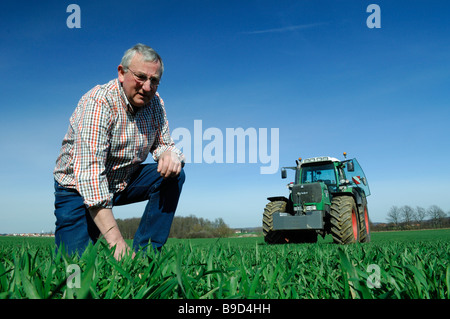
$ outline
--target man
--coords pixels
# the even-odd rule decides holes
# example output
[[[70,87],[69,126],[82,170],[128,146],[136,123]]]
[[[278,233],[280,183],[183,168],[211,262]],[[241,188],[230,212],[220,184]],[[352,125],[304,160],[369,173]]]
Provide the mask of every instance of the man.
[[[103,85],[96,86],[83,96],[71,117],[68,130],[63,140],[61,150],[54,169],[55,187],[55,212],[56,220],[55,241],[58,247],[63,244],[69,254],[77,252],[81,254],[90,242],[95,243],[100,234],[111,247],[115,247],[114,258],[119,259],[130,250],[119,230],[111,207],[148,200],[133,242],[134,251],[146,247],[150,241],[154,249],[159,249],[166,243],[185,177],[183,168],[184,156],[175,146],[170,136],[168,123],[163,101],[156,91],[162,76],[164,68],[161,57],[151,48],[140,43],[126,51],[118,68],[118,78]],[[142,164],[150,152],[157,163]]]

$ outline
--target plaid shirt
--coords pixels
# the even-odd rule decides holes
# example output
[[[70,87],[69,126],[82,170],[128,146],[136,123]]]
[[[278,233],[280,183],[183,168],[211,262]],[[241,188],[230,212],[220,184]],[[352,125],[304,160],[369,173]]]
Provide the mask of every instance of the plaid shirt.
[[[150,151],[156,162],[162,153],[168,150],[175,152],[182,161],[184,156],[175,146],[169,132],[169,128],[163,101],[157,93],[150,103],[138,111],[134,112],[126,97],[119,81],[115,79],[106,84],[96,86],[82,97],[70,119],[70,124],[67,132],[63,140],[61,150],[54,171],[55,180],[63,187],[75,189],[81,194],[87,207],[99,206],[112,209],[112,201],[114,194],[123,190],[127,185],[128,180],[140,163],[144,162]]]

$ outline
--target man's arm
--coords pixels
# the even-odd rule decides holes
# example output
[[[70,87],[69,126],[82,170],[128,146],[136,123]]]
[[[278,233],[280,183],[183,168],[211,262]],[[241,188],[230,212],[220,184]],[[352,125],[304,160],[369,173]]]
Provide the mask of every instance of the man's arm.
[[[119,229],[116,221],[112,213],[112,209],[99,207],[90,207],[89,211],[94,222],[99,229],[101,233],[111,248],[115,246],[115,251],[114,256],[118,261],[126,254],[127,254],[130,248],[125,241]]]
[[[84,203],[89,207],[101,207],[112,208],[112,201],[113,195],[109,190],[108,179],[104,173],[106,168],[106,160],[110,145],[108,137],[110,133],[110,128],[112,124],[110,107],[105,100],[101,98],[102,94],[97,92],[99,96],[98,100],[91,96],[83,97],[80,101],[74,116],[71,120],[71,124],[74,130],[73,167],[73,172],[77,189],[84,199]]]

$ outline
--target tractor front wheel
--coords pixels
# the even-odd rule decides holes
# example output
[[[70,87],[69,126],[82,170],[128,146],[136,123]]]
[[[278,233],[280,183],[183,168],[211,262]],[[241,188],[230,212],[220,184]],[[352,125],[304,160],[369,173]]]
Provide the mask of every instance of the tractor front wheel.
[[[358,242],[360,237],[360,226],[357,208],[353,197],[349,196],[335,196],[332,201],[331,206],[331,231],[334,242],[340,244],[348,244]]]
[[[275,244],[298,243],[313,243],[317,242],[317,232],[314,230],[273,230],[273,214],[278,213],[282,213],[286,212],[286,201],[274,201],[267,204],[264,210],[263,219],[263,231],[265,242],[269,244]]]
[[[283,232],[281,231],[277,231],[273,229],[273,214],[280,212],[286,212],[286,201],[274,201],[269,203],[268,203],[264,209],[263,218],[263,231],[265,242],[269,244],[275,244],[286,243]]]

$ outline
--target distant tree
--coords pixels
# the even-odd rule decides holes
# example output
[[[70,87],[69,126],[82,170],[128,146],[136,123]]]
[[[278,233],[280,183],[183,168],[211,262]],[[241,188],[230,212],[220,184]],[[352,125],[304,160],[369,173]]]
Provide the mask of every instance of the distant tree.
[[[176,238],[202,238],[225,237],[230,236],[233,232],[223,220],[221,217],[212,222],[206,219],[202,218],[195,217],[194,215],[190,215],[185,217],[180,216],[176,216],[173,221],[169,237]]]
[[[415,214],[414,210],[411,206],[407,205],[405,205],[400,208],[401,216],[403,222],[407,228],[411,226],[411,224],[415,217],[414,214]]]
[[[222,218],[218,218],[214,221],[210,221],[206,219],[197,217],[193,215],[190,215],[185,217],[177,216],[173,219],[169,237],[176,238],[202,238],[225,237],[229,236],[234,232],[223,220]],[[117,223],[123,237],[127,239],[133,239],[136,232],[139,226],[140,218],[129,218],[127,219],[117,219]]]
[[[393,224],[396,228],[399,226],[401,215],[400,209],[396,206],[392,206],[388,212],[387,219],[387,221]]]
[[[216,235],[215,237],[226,237],[230,236],[233,232],[234,231],[230,228],[228,226],[223,220],[222,218],[219,218],[214,221],[215,236]]]
[[[415,219],[417,223],[422,224],[422,223],[426,216],[427,218],[427,212],[423,207],[417,206],[416,205],[415,214]]]
[[[127,239],[133,239],[136,232],[138,228],[140,222],[140,218],[130,218],[126,219],[118,219],[116,220],[120,231],[121,231],[123,237]]]
[[[445,212],[438,206],[436,205],[431,205],[427,211],[428,215],[429,216],[431,220],[433,225],[435,228],[442,227],[443,222],[446,216]]]
[[[371,229],[375,231],[404,228],[403,227],[409,228],[414,223],[418,224],[418,228],[441,228],[450,227],[450,211],[446,214],[438,205],[433,205],[426,209],[422,208],[424,207],[417,206],[413,208],[407,205],[401,206],[403,207],[392,206],[387,213],[387,224],[379,223],[372,228]]]

